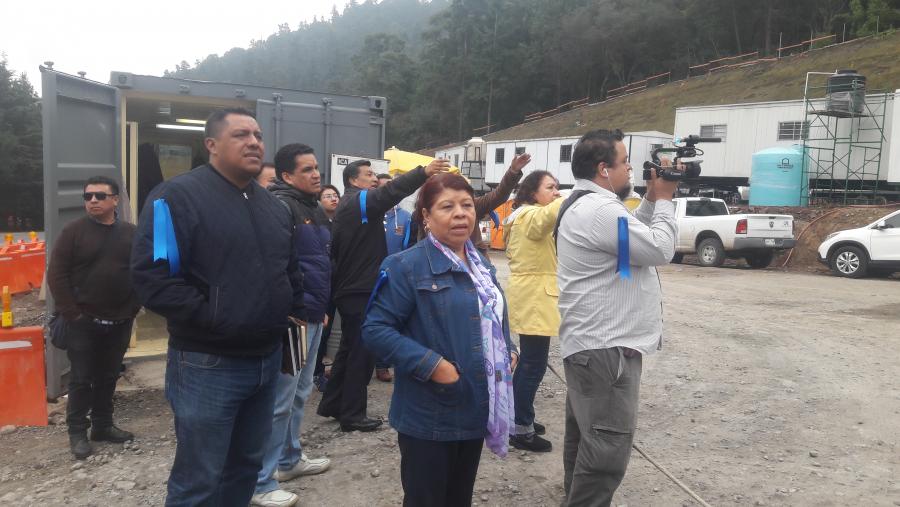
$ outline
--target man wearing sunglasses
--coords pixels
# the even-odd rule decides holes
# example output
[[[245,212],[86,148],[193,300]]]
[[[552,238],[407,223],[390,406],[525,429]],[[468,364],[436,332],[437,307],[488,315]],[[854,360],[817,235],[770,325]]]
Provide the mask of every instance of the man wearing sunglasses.
[[[91,428],[90,440],[122,443],[134,439],[132,434],[113,425],[113,396],[121,365],[130,337],[133,320],[140,307],[131,283],[129,263],[135,225],[117,219],[119,186],[115,180],[96,175],[87,181],[83,195],[87,215],[66,225],[56,240],[52,253],[48,273],[48,282],[59,316],[67,323],[66,336],[67,355],[71,364],[67,421],[71,451],[77,459],[85,459],[92,451],[86,431]]]

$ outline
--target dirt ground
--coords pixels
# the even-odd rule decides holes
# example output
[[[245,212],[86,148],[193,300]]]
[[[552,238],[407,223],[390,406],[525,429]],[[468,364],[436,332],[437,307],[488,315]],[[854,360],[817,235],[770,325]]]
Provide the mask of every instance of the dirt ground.
[[[900,505],[900,380],[896,377],[900,367],[900,281],[880,279],[853,280],[772,269],[756,271],[737,266],[710,270],[690,265],[671,265],[660,270],[665,296],[666,339],[663,350],[645,360],[639,425],[635,441],[652,457],[712,505]],[[164,362],[154,359],[130,363],[117,395],[118,421],[139,436],[133,445],[99,445],[95,458],[77,463],[68,454],[65,427],[20,428],[0,436],[0,505],[162,505],[174,448],[171,414],[161,390]],[[314,457],[329,456],[334,468],[323,475],[298,479],[282,486],[301,495],[302,505],[376,506],[401,504],[396,435],[390,428],[368,434],[341,434],[336,422],[320,418],[309,409],[302,432],[305,452]],[[484,452],[473,501],[480,505],[558,506],[562,498],[562,446],[565,387],[549,370],[536,400],[538,419],[546,425],[555,449],[546,455],[513,451],[505,461]],[[636,452],[613,505],[649,506],[696,505],[694,501]],[[374,380],[370,389],[370,414],[387,416],[391,386]],[[550,363],[562,373],[558,344],[554,339]],[[501,253],[494,257],[502,272],[506,265]],[[320,395],[314,392],[309,404],[316,407]]]

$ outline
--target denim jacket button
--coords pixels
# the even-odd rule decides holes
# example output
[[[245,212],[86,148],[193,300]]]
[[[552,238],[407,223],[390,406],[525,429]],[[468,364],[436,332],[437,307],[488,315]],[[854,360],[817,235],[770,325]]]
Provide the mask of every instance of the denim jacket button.
[[[431,290],[437,290],[437,288],[438,288],[436,284],[432,284],[431,288],[433,289]]]

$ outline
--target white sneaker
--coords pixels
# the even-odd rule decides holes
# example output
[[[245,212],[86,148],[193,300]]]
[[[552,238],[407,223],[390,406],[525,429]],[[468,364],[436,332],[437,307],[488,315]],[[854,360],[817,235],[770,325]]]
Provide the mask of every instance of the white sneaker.
[[[253,495],[251,499],[251,505],[265,507],[293,507],[299,502],[299,496],[290,492],[282,490],[274,490],[263,494]]]
[[[275,475],[275,479],[281,482],[289,481],[301,476],[313,475],[322,473],[330,468],[330,459],[326,458],[314,459],[309,459],[305,454],[301,454],[301,458],[295,466],[288,470],[284,471],[280,470],[276,470]]]

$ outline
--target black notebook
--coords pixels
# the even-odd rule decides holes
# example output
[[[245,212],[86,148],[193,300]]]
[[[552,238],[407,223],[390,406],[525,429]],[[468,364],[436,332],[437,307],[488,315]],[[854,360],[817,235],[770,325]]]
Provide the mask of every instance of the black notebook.
[[[284,336],[283,342],[282,371],[283,373],[296,376],[307,361],[307,353],[308,349],[307,342],[306,327],[298,325],[292,323],[289,327],[287,332]]]

